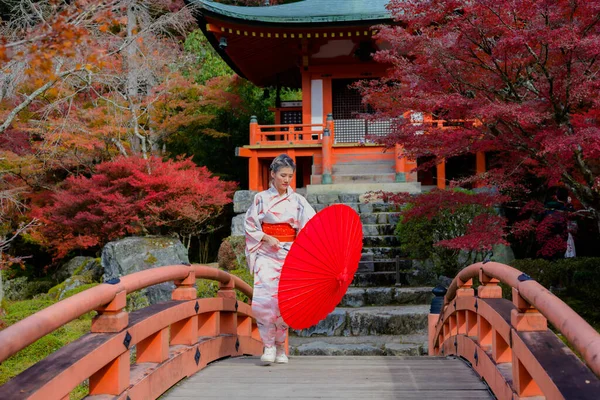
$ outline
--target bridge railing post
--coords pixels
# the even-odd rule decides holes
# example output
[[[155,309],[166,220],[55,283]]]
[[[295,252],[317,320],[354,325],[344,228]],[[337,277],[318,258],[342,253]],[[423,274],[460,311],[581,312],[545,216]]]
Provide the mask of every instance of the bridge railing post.
[[[220,311],[220,324],[219,329],[221,334],[230,334],[234,335],[237,334],[237,312],[225,311]],[[217,293],[217,297],[222,298],[226,301],[235,301],[237,304],[235,289],[235,283],[233,279],[231,279],[226,283],[220,282],[219,286],[219,290]]]
[[[171,325],[170,330],[170,341],[171,345],[181,344],[184,345],[192,345],[198,340],[198,315],[194,315],[190,317],[177,322]],[[174,282],[176,286],[172,293],[172,300],[196,300],[197,294],[195,287],[195,275],[193,271],[188,274],[188,276],[181,280],[175,280]]]
[[[518,289],[513,287],[512,290],[512,301],[516,309],[511,310],[511,325],[517,332],[524,332],[547,331],[547,319],[524,299],[519,293]],[[518,395],[523,397],[534,396],[542,396],[543,392],[528,370],[519,356],[527,356],[516,351],[512,351],[512,369],[515,391]]]
[[[123,290],[117,293],[111,302],[104,306],[96,308],[95,311],[99,314],[92,319],[91,328],[91,333],[111,333],[120,332],[129,324],[128,313],[124,310],[126,306],[126,298],[127,292]]]
[[[130,384],[130,351],[128,350],[119,356],[98,371],[89,378],[89,395],[121,395]]]

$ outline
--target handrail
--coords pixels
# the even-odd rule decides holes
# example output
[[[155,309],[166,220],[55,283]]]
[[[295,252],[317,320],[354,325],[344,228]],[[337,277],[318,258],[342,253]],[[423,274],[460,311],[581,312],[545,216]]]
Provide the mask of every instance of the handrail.
[[[450,285],[444,300],[444,308],[452,302],[456,295],[457,289],[473,278],[479,276],[480,271],[489,277],[494,278],[518,290],[519,295],[551,322],[554,327],[560,331],[581,355],[590,369],[598,376],[600,376],[600,334],[581,317],[565,303],[537,282],[513,267],[495,262],[484,263],[480,262],[469,266],[460,271]],[[439,314],[441,319],[443,314]]]
[[[277,124],[273,125],[258,125],[259,128],[285,128],[290,126],[297,127],[320,127],[324,129],[326,125],[322,124]]]
[[[0,363],[32,343],[75,319],[108,303],[114,299],[117,293],[124,291],[128,294],[152,285],[175,280],[185,279],[192,271],[197,279],[211,279],[227,285],[232,286],[251,298],[253,291],[251,287],[238,277],[212,267],[201,265],[173,265],[146,270],[122,277],[119,283],[113,285],[105,283],[86,290],[73,296],[58,302],[0,331]]]

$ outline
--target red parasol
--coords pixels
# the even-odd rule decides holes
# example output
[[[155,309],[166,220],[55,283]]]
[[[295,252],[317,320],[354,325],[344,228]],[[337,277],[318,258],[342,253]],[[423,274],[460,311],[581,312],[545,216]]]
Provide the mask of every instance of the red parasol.
[[[284,263],[280,277],[278,297],[281,315],[286,323],[294,329],[303,329],[314,325],[324,318],[338,305],[354,277],[362,253],[362,225],[358,215],[351,207],[339,204],[327,207],[313,217],[300,232],[292,245]]]

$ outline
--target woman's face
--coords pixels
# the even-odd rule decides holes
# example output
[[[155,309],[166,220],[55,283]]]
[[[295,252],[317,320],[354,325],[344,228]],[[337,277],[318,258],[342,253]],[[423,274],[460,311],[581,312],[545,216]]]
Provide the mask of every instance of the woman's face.
[[[290,167],[284,167],[275,172],[271,171],[271,177],[272,175],[274,185],[277,190],[279,194],[284,194],[291,183],[294,173],[293,169]]]

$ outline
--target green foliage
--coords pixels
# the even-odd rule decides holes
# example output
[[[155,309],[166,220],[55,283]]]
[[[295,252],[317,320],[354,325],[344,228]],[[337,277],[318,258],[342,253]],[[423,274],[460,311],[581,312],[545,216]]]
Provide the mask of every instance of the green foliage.
[[[196,280],[197,290],[197,298],[205,298],[216,297],[217,293],[219,289],[219,283],[215,281],[202,279]],[[240,278],[251,286],[253,286],[253,277],[245,266],[244,267],[229,271],[229,273],[236,276]],[[236,291],[236,298],[240,301],[246,302],[250,299],[248,297],[239,291]]]
[[[71,322],[58,329],[52,333],[40,339],[3,362],[0,366],[0,386],[10,379],[65,345],[79,338],[90,331],[92,313],[88,313],[78,319]],[[55,303],[47,298],[38,298],[36,299],[13,302],[6,302],[5,308],[6,314],[3,319],[6,324],[11,325]]]
[[[186,38],[184,45],[184,50],[197,56],[197,67],[191,71],[194,79],[197,83],[204,84],[209,80],[215,77],[235,74],[212,47],[200,29],[198,29],[189,34]]]
[[[241,187],[247,187],[247,160],[235,156],[235,148],[248,144],[249,136],[249,122],[252,115],[256,116],[260,124],[270,124],[274,123],[273,114],[269,109],[275,106],[275,90],[266,90],[255,86],[251,83],[236,76],[216,53],[199,29],[188,36],[184,46],[186,50],[197,57],[197,62],[193,64],[187,73],[191,75],[197,83],[209,85],[218,77],[229,80],[224,91],[237,100],[235,104],[224,101],[220,104],[213,104],[210,112],[215,116],[203,126],[191,126],[180,129],[168,138],[166,144],[171,155],[192,155],[195,163],[206,166],[215,174],[225,179],[239,181]],[[302,97],[298,90],[281,89],[281,100],[294,100]],[[213,134],[199,134],[199,132],[213,132]]]
[[[28,278],[23,276],[24,277],[18,277],[4,282],[5,298],[10,301],[25,300],[33,297],[38,294],[47,292],[53,285],[53,282],[49,280],[28,280]]]
[[[534,259],[519,259],[512,262],[513,267],[529,275],[564,301],[592,325],[600,328],[600,310],[596,307],[600,302],[600,266],[600,258],[569,258],[556,260]]]
[[[483,251],[490,243],[482,243],[480,239],[489,235],[491,244],[495,240],[492,232],[478,232],[473,228],[482,228],[476,222],[482,217],[495,217],[495,211],[480,194],[461,189],[456,189],[445,191],[434,191],[426,193],[403,200],[403,208],[395,232],[399,239],[402,251],[414,259],[424,260],[429,259],[433,262],[435,273],[453,278],[459,270],[483,257]],[[501,232],[497,236],[502,240]]]
[[[146,307],[150,305],[149,301],[142,291],[137,291],[127,295],[127,300],[126,311],[129,312],[135,311]]]

